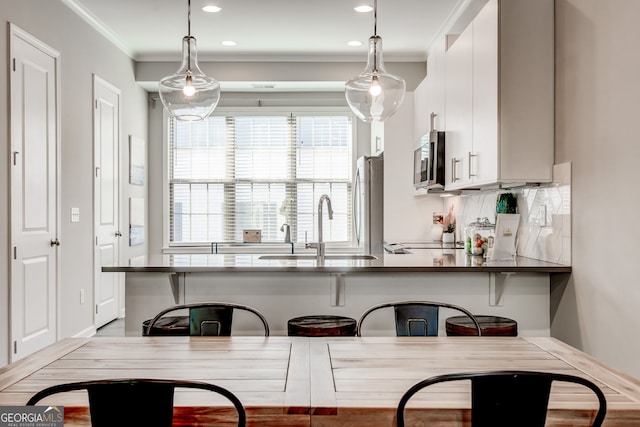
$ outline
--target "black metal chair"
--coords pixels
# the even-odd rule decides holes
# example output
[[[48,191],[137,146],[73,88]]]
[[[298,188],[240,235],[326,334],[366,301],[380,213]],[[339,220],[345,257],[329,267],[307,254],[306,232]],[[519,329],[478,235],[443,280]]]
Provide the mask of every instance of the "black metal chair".
[[[361,315],[357,325],[357,336],[362,336],[362,325],[366,317],[373,312],[380,309],[393,307],[395,314],[396,336],[437,336],[439,329],[439,312],[440,308],[444,308],[456,310],[469,317],[477,329],[477,336],[482,335],[481,327],[473,314],[464,308],[456,305],[446,303],[429,301],[396,301],[376,305],[368,309]]]
[[[213,336],[230,336],[231,332],[234,310],[240,310],[252,313],[260,320],[264,328],[264,335],[269,337],[269,328],[266,318],[256,309],[246,305],[222,302],[200,302],[173,306],[161,311],[153,319],[143,322],[143,335],[147,336],[162,335]],[[182,310],[188,310],[189,314],[180,316],[166,316]]]
[[[439,383],[464,380],[471,380],[471,427],[544,427],[547,414],[551,385],[555,380],[580,384],[592,390],[598,398],[599,407],[591,427],[600,427],[605,417],[607,408],[605,396],[598,386],[589,380],[578,376],[563,374],[529,371],[491,371],[489,372],[458,373],[435,376],[421,381],[410,388],[402,397],[397,408],[396,418],[398,427],[405,427],[405,407],[410,398],[419,391],[428,386]]]
[[[246,423],[246,412],[240,400],[230,391],[222,387],[208,383],[192,381],[153,379],[109,379],[93,381],[66,383],[46,388],[33,395],[26,405],[35,405],[41,400],[53,394],[81,390],[87,390],[89,399],[89,407],[92,427],[137,426],[171,427],[173,422],[174,392],[175,388],[201,389],[217,393],[228,399],[236,409],[239,427],[244,427]]]

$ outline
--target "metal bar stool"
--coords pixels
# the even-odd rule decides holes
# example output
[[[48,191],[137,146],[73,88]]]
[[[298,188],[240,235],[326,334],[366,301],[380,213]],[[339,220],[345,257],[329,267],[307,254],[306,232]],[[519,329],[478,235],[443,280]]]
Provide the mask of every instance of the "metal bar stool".
[[[310,315],[293,318],[287,321],[288,336],[302,336],[313,337],[336,336],[356,336],[357,321],[349,317],[330,315]]]
[[[518,336],[517,321],[505,317],[484,315],[476,315],[475,317],[481,328],[482,336]],[[446,319],[446,332],[447,336],[456,336],[477,335],[476,327],[467,316],[454,316]]]

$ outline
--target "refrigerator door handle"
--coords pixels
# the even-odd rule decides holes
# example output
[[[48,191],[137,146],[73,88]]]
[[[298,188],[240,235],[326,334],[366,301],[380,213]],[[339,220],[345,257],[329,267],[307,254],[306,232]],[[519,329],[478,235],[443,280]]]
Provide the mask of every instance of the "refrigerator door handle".
[[[355,230],[356,241],[358,246],[360,246],[361,236],[361,222],[360,213],[361,209],[360,202],[360,171],[359,167],[356,171],[356,175],[354,179],[353,200],[353,222]]]

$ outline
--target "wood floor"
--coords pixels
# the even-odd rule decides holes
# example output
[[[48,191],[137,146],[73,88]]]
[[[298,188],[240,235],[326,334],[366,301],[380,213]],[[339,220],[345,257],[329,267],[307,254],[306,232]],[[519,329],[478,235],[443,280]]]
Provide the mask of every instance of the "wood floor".
[[[125,318],[119,318],[111,322],[98,329],[95,336],[125,336]]]

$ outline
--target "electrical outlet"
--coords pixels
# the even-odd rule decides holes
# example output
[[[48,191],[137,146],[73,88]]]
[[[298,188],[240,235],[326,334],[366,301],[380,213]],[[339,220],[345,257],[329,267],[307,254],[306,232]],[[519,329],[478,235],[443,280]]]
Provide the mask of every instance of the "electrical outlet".
[[[85,296],[84,289],[80,289],[80,304],[84,304],[85,302]]]

